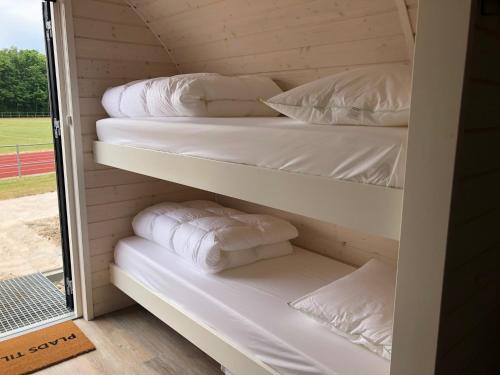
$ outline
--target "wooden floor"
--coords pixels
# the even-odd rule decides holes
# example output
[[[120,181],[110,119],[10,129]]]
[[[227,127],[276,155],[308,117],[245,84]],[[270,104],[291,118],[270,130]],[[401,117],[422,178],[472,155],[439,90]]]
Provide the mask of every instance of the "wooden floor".
[[[220,365],[148,312],[139,307],[132,307],[127,309],[107,315],[90,322],[78,319],[76,323],[95,345],[97,350],[38,372],[39,375],[116,374],[122,375],[129,374],[145,375],[149,374],[176,375],[221,375]]]

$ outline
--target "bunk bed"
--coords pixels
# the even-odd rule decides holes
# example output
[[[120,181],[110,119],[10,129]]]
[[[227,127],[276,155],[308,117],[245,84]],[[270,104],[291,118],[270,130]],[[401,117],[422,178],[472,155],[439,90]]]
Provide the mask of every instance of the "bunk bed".
[[[149,241],[139,237],[130,237],[119,241],[115,251],[115,263],[111,265],[111,279],[112,283],[213,358],[234,374],[243,375],[276,374],[298,375],[315,374],[319,375],[334,374],[352,375],[359,374],[384,375],[389,373],[390,362],[360,346],[332,333],[329,329],[288,306],[288,302],[352,272],[355,268],[334,260],[297,247],[292,255],[275,258],[224,271],[216,275],[201,273],[176,255]]]
[[[56,39],[60,53],[59,65],[63,103],[61,107],[62,129],[78,147],[82,135],[94,134],[94,116],[103,116],[99,103],[106,83],[146,76],[172,75],[181,72],[212,70],[227,74],[259,74],[270,73],[290,87],[351,66],[414,60],[414,79],[403,219],[401,215],[403,192],[400,186],[382,186],[179,154],[137,145],[113,143],[102,140],[94,142],[94,160],[98,163],[247,200],[394,239],[402,238],[398,261],[397,294],[394,321],[394,342],[397,349],[392,356],[391,375],[408,374],[408,368],[419,374],[429,374],[435,371],[446,252],[452,182],[466,58],[471,2],[429,1],[395,0],[396,7],[390,7],[391,1],[318,2],[313,8],[302,1],[293,6],[273,3],[273,9],[267,9],[268,2],[246,3],[217,2],[215,6],[186,7],[179,2],[168,10],[165,2],[135,4],[128,9],[124,4],[97,1],[57,2],[52,5],[64,17],[53,24],[64,29]],[[275,374],[274,370],[177,304],[146,285],[145,281],[110,263],[111,282],[199,347],[238,374]],[[95,227],[110,226],[107,213],[115,208],[115,201],[103,199],[96,219],[76,221],[80,266],[84,282],[83,309],[88,319],[123,307],[101,276],[94,278],[100,270],[91,259],[92,250],[100,258],[110,259],[113,240],[104,245],[87,245]],[[215,35],[213,25],[224,25],[224,31],[243,24],[247,35],[235,33],[214,42],[192,43],[191,48],[171,48],[177,38],[199,35],[204,41]],[[107,189],[114,184],[111,175],[104,183],[96,184],[88,180],[75,204],[79,212],[91,206],[83,197],[97,185]],[[77,179],[93,167],[92,160],[73,155],[68,169],[74,168]],[[129,223],[121,220],[120,225],[107,231],[108,239],[123,234]],[[417,11],[419,39],[414,52]],[[143,197],[150,196],[153,189],[145,186]],[[241,22],[249,13],[255,22]],[[181,12],[183,22],[171,22]],[[122,28],[126,22],[140,27]],[[273,25],[262,33],[262,25]],[[119,199],[131,199],[123,193]]]
[[[94,145],[95,162],[297,213],[391,238],[398,239],[404,177],[406,128],[329,127],[304,124],[288,118],[111,118],[97,121],[98,140]],[[203,274],[183,263],[179,257],[140,237],[131,237],[120,241],[115,250],[115,262],[110,265],[110,282],[235,374],[353,374],[370,373],[376,375],[389,374],[389,362],[331,332],[288,306],[288,302],[352,272],[354,268],[329,258],[298,248],[290,255],[263,261],[212,275]]]
[[[95,162],[304,215],[389,238],[398,239],[403,191],[406,136],[406,128],[385,128],[316,126],[281,117],[269,118],[108,118],[97,122],[98,141],[94,143]],[[115,250],[115,262],[110,265],[110,282],[219,362],[232,373],[240,375],[275,374],[303,375],[308,374],[389,374],[390,362],[332,333],[328,329],[289,307],[286,303],[354,271],[353,267],[297,247],[293,254],[263,261],[212,275],[203,274],[183,263],[179,257],[140,237],[130,237],[120,241]]]
[[[152,118],[136,119],[111,118],[97,121],[98,141],[94,142],[95,162],[102,164],[264,205],[347,227],[371,234],[393,239],[399,239],[403,192],[406,134],[407,128],[372,128],[359,126],[341,127],[305,125],[284,117],[271,118]]]

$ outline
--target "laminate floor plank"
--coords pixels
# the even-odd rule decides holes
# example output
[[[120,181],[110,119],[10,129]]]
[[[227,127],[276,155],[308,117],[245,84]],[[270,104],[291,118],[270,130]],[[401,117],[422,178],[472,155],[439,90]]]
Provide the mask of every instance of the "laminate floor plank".
[[[221,375],[219,364],[189,342],[147,311],[138,306],[129,308],[100,317],[93,321],[77,320],[75,322],[94,344],[97,350],[48,368],[37,373],[41,375],[92,375],[96,374],[145,375]]]

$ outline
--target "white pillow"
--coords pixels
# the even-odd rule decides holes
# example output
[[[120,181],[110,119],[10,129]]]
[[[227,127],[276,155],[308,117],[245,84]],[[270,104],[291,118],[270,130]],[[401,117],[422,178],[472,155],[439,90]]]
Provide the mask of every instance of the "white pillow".
[[[293,118],[307,123],[333,125],[340,124],[383,126],[408,125],[411,93],[411,77],[409,67],[405,65],[393,65],[382,67],[366,68],[346,71],[305,84],[271,98],[264,102],[281,113]]]
[[[386,359],[390,359],[392,348],[392,334],[396,272],[395,268],[378,260],[373,259],[357,270],[348,275],[288,304],[292,307],[312,317],[319,322],[327,326],[336,333],[341,335],[354,343],[362,345]]]
[[[278,112],[260,102],[283,91],[268,77],[256,76],[248,76],[230,77],[212,73],[195,73],[145,80],[106,90],[102,102],[104,108],[111,117],[159,117],[163,116],[184,117],[234,117],[257,116],[277,116]]]

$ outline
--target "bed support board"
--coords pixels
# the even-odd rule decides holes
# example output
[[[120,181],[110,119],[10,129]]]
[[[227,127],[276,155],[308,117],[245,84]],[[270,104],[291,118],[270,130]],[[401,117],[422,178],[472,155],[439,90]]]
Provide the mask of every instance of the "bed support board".
[[[279,375],[275,370],[246,353],[227,338],[221,335],[207,325],[201,322],[165,297],[147,287],[115,265],[110,263],[110,277],[111,283],[188,340],[225,367],[234,374],[243,375]]]
[[[227,162],[178,155],[165,152],[128,146],[111,144],[94,141],[94,157],[96,162],[102,164],[161,179],[275,208],[387,238],[399,240],[402,208],[403,190],[366,184],[341,181],[323,177],[289,172]]]

